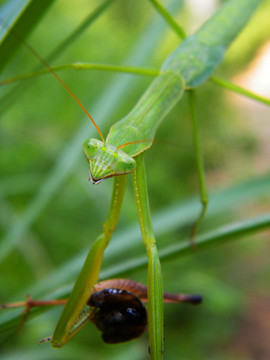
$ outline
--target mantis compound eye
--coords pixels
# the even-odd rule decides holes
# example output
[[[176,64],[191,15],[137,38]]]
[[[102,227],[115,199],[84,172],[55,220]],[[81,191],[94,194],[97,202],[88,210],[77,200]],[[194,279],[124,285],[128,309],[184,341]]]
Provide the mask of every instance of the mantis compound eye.
[[[91,320],[102,333],[102,338],[105,343],[115,344],[128,341],[136,338],[142,335],[146,329],[147,321],[147,313],[145,307],[137,296],[128,291],[114,288],[108,288],[93,293],[88,301],[88,305],[95,308],[91,316]]]
[[[136,161],[131,157],[124,153],[120,150],[118,150],[119,154],[122,154],[119,157],[117,162],[115,162],[114,169],[118,174],[123,174],[132,172],[136,167]]]
[[[92,159],[98,153],[100,149],[103,145],[104,144],[100,141],[96,139],[88,139],[84,142],[83,146],[83,150],[85,155],[88,160]]]

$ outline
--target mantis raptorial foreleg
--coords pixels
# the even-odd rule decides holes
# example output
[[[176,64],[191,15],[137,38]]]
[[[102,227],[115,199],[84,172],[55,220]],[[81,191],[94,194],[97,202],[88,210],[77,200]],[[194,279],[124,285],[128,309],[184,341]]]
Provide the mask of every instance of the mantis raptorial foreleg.
[[[53,335],[51,342],[54,347],[59,347],[66,343],[76,332],[80,330],[81,326],[77,326],[76,323],[91,293],[91,290],[99,278],[99,274],[104,252],[111,238],[114,229],[118,220],[126,186],[126,176],[122,175],[114,178],[114,185],[111,203],[108,215],[103,227],[103,231],[95,241],[92,246],[85,261],[84,265],[77,279],[64,310],[61,315],[60,319]]]
[[[143,241],[146,248],[148,260],[148,279],[147,283],[148,287],[148,312],[149,334],[150,352],[153,359],[161,359],[163,351],[163,290],[161,268],[157,250],[155,237],[154,237],[149,204],[144,160],[144,153],[143,153],[137,157],[137,166],[133,174],[133,180],[136,202]]]

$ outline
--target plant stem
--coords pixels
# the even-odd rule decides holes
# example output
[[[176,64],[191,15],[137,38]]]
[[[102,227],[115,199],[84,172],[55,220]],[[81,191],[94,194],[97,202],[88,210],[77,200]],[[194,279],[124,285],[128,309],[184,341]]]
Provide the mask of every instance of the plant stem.
[[[257,94],[249,90],[243,88],[229,81],[219,77],[213,76],[210,79],[212,82],[222,87],[244,96],[260,102],[267,105],[270,105],[270,99],[267,98]]]
[[[28,79],[45,74],[50,73],[52,70],[56,72],[69,69],[78,70],[93,70],[114,72],[132,74],[148,76],[158,76],[160,73],[159,69],[141,68],[125,66],[119,66],[103,64],[88,63],[80,62],[74,62],[76,63],[65,64],[53,67],[50,67],[50,69],[45,69],[27,74],[17,76],[6,79],[0,81],[0,86],[12,83],[19,81]]]

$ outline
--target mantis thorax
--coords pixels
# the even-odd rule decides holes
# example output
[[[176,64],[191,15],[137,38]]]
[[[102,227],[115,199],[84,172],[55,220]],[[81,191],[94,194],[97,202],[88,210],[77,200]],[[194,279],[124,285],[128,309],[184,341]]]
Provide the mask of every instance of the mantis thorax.
[[[136,166],[136,161],[131,157],[124,152],[113,145],[104,143],[102,141],[95,139],[88,139],[84,142],[83,147],[84,153],[88,161],[90,166],[90,170],[89,170],[91,182],[95,185],[104,179],[111,177],[129,173],[133,171]]]

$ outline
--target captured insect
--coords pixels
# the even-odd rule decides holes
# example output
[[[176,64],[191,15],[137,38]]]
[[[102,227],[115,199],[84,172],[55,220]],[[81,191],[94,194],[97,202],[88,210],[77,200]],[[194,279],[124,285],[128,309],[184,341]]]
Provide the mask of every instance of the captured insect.
[[[145,330],[147,322],[147,316],[145,307],[137,296],[127,290],[123,290],[116,288],[106,288],[108,289],[101,290],[92,294],[87,304],[95,309],[90,319],[102,333],[102,338],[105,343],[115,344],[128,341],[136,338],[142,335]]]
[[[222,60],[226,49],[246,24],[261,1],[255,0],[226,1],[210,19],[194,34],[187,37],[183,30],[157,1],[150,0],[153,5],[184,41],[165,59],[160,69],[151,73],[155,78],[134,107],[123,119],[112,125],[106,138],[87,110],[54,70],[27,43],[26,45],[32,52],[64,87],[79,105],[95,127],[100,139],[87,138],[82,146],[89,165],[89,178],[94,185],[106,179],[113,178],[112,198],[108,214],[101,233],[93,243],[50,340],[53,347],[59,348],[66,344],[81,328],[90,319],[102,332],[104,341],[111,343],[126,341],[143,333],[146,323],[146,314],[141,296],[127,287],[123,288],[111,286],[93,292],[100,277],[100,271],[104,253],[109,243],[119,218],[126,187],[127,175],[132,174],[137,210],[142,236],[148,260],[147,290],[148,312],[147,319],[149,334],[150,354],[152,359],[161,359],[163,355],[163,304],[164,300],[161,267],[153,229],[148,196],[144,158],[145,151],[151,147],[157,130],[163,120],[182,97],[185,91],[188,93],[192,118],[196,152],[196,159],[200,183],[202,210],[191,231],[191,243],[194,245],[198,228],[204,217],[208,204],[200,145],[194,89],[209,79]],[[118,68],[123,72],[133,72],[126,68]],[[218,83],[220,79],[212,77],[211,80]],[[132,70],[141,74],[148,71]],[[239,93],[244,92],[239,88],[235,88]],[[225,83],[228,88],[231,84]]]
[[[139,282],[127,279],[111,279],[96,284],[92,290],[81,316],[77,321],[78,324],[84,324],[90,320],[102,334],[102,338],[105,343],[112,344],[116,344],[132,340],[137,338],[145,332],[147,325],[147,312],[144,305],[148,300],[147,287]],[[4,309],[21,307],[25,307],[26,309],[21,326],[22,327],[31,308],[45,306],[64,305],[68,300],[35,301],[28,297],[27,301],[1,305],[0,308]],[[187,303],[195,305],[202,303],[202,297],[199,295],[187,295],[183,294],[163,293],[163,301],[166,303]],[[51,341],[51,336],[40,341],[39,343]]]
[[[96,284],[93,292],[87,304],[95,309],[89,318],[96,326],[99,330],[103,332],[102,339],[107,343],[113,344],[128,341],[141,336],[145,331],[147,324],[147,314],[146,309],[143,303],[147,302],[147,287],[139,282],[126,279],[117,279],[113,280],[109,280]],[[202,303],[202,297],[199,295],[191,295],[163,293],[163,301],[166,303],[179,303],[181,302],[196,305]],[[108,289],[107,286],[113,286]]]

